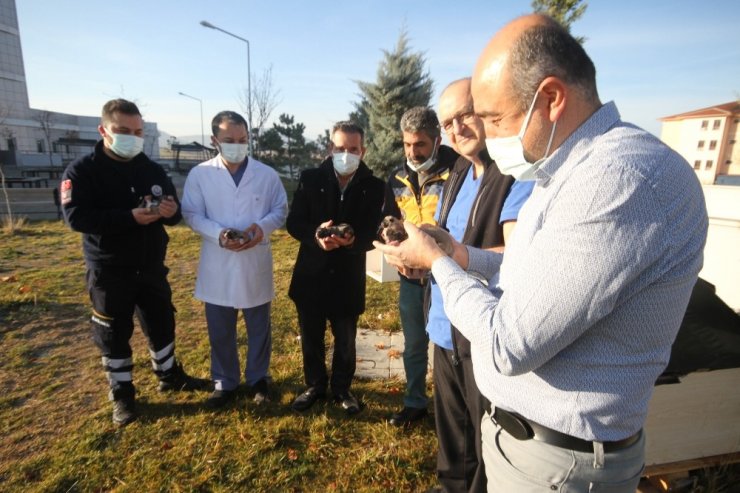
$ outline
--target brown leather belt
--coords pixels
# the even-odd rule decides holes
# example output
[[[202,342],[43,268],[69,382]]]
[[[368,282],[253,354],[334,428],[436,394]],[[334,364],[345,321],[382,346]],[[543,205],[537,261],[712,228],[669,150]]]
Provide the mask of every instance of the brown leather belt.
[[[498,408],[493,408],[492,419],[502,428],[513,437],[519,440],[535,439],[562,448],[582,452],[594,453],[593,442],[568,435],[548,428],[525,418],[519,414]],[[642,429],[635,434],[620,441],[603,442],[604,452],[613,452],[627,448],[637,442],[641,436]]]

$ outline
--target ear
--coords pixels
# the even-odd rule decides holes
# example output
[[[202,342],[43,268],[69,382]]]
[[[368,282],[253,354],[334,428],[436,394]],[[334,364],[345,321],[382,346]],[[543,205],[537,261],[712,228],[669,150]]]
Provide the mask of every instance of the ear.
[[[547,102],[550,122],[554,122],[560,119],[565,109],[568,99],[569,94],[567,85],[560,79],[554,76],[549,76],[543,80],[540,86],[540,91],[545,97]]]
[[[97,130],[98,128],[98,131],[101,136],[101,137],[105,137],[106,134],[107,136],[107,132],[102,124],[99,124]]]

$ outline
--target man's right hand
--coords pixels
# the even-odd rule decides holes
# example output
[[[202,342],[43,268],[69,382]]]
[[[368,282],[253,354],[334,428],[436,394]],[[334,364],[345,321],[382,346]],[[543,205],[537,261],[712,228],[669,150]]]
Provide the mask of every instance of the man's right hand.
[[[132,214],[136,222],[141,225],[147,225],[152,223],[156,221],[162,217],[158,212],[153,212],[148,208],[142,208],[141,207],[132,209]]]
[[[322,250],[329,251],[339,248],[344,245],[337,241],[337,239],[334,235],[323,238],[319,238],[317,234],[314,239]],[[319,228],[325,228],[331,226],[333,223],[332,219],[319,225]]]

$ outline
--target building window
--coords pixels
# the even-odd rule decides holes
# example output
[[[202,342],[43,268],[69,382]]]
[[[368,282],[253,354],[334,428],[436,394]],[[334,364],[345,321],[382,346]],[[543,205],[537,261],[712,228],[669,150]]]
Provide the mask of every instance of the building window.
[[[701,149],[700,150],[704,148],[704,145],[705,141],[701,140],[698,143],[697,149]]]
[[[701,160],[695,160],[694,163],[694,169],[700,169],[701,164]]]
[[[703,120],[701,124],[701,129],[703,130],[707,130],[708,128],[708,120]]]
[[[42,153],[46,152],[45,151],[45,145],[44,140],[40,139],[36,141],[37,147],[37,152]]]
[[[709,144],[709,150],[714,150],[716,149],[717,141],[715,140],[711,140]]]
[[[705,169],[711,169],[713,165],[713,160],[707,160],[705,165]]]
[[[721,120],[714,120],[713,125],[713,130],[717,130],[719,129],[721,124]]]

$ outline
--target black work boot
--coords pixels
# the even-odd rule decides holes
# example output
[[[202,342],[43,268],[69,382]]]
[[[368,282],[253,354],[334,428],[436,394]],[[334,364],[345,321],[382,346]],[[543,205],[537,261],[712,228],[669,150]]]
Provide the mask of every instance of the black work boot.
[[[212,385],[210,380],[193,377],[186,374],[179,362],[175,361],[171,369],[157,375],[160,377],[159,389],[161,392],[172,391],[183,391],[206,390],[210,390]]]
[[[121,389],[111,390],[109,398],[113,403],[113,408],[112,419],[114,424],[121,427],[125,426],[137,419],[137,414],[135,410],[135,397],[133,389],[125,388]]]

